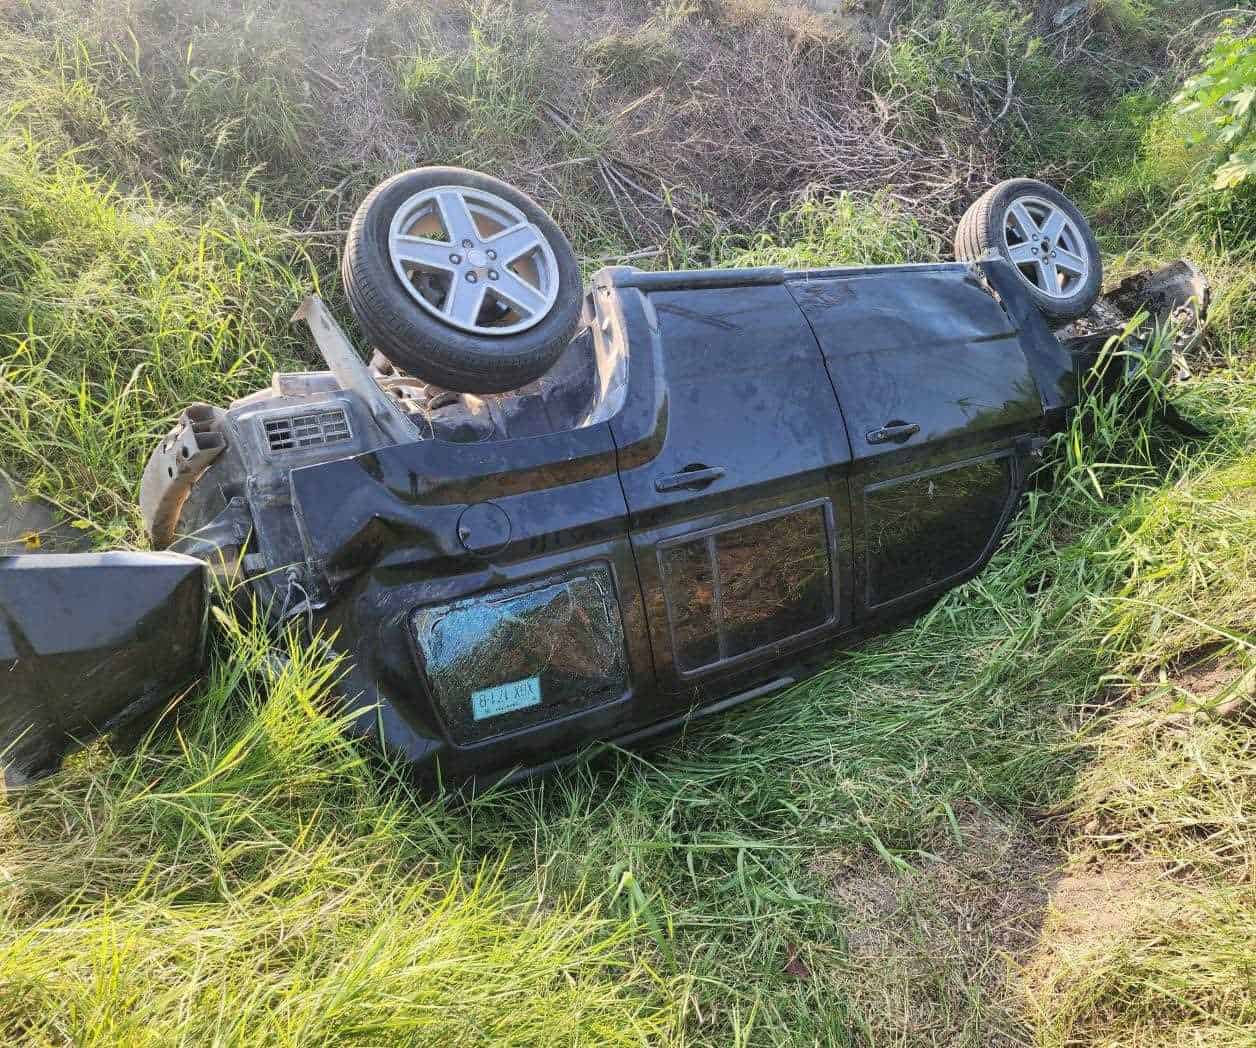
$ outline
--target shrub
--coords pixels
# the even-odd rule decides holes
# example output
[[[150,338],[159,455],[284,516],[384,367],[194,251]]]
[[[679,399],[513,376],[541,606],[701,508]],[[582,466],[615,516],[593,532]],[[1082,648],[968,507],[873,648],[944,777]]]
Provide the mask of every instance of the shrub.
[[[1215,189],[1231,189],[1256,175],[1256,38],[1223,36],[1213,46],[1208,64],[1202,72],[1188,80],[1174,100],[1183,113],[1200,112],[1209,121],[1211,136],[1220,148],[1221,156],[1213,173]]]

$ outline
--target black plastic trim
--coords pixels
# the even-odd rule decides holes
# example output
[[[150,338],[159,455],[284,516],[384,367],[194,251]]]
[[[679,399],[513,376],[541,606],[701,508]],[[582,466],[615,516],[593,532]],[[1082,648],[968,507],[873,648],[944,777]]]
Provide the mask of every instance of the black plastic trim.
[[[774,285],[784,283],[785,271],[779,267],[755,267],[735,269],[715,269],[656,272],[639,270],[632,267],[613,267],[605,271],[612,286],[620,288],[635,288],[645,291],[676,290],[696,290],[728,287]]]

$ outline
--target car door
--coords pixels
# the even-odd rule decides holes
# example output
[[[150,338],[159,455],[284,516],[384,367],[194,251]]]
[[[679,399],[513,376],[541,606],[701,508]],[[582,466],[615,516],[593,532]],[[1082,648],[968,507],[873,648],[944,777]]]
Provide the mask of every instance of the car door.
[[[851,451],[820,352],[806,322],[781,281],[725,286],[676,287],[685,274],[674,274],[647,294],[654,355],[647,361],[646,338],[634,336],[633,368],[656,367],[660,372],[652,433],[640,440],[628,411],[610,423],[620,451],[620,473],[629,510],[631,543],[638,567],[659,684],[664,693],[684,692],[699,686],[712,698],[801,651],[828,641],[849,623],[849,512],[846,481]]]
[[[1023,485],[1023,460],[1043,422],[1043,406],[1015,323],[966,266],[948,265],[876,268],[800,275],[787,284],[815,333],[846,420],[852,451],[851,481],[857,616],[869,617],[924,600],[979,569],[992,553]]]

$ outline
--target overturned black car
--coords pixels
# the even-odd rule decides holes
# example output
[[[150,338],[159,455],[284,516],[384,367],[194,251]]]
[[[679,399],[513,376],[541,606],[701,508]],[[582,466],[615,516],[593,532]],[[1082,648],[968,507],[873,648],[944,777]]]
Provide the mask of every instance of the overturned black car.
[[[272,386],[225,407],[192,405],[149,460],[139,500],[157,553],[0,557],[0,758],[14,775],[48,772],[71,745],[149,712],[200,672],[211,573],[241,580],[277,623],[301,619],[347,657],[339,694],[358,731],[429,778],[481,782],[542,771],[597,741],[631,742],[790,685],[841,646],[904,618],[980,570],[996,548],[1047,435],[1063,426],[1103,345],[1142,306],[1161,319],[1187,308],[1199,322],[1206,295],[1199,274],[1185,264],[1138,278],[1101,297],[1099,253],[1083,217],[1058,191],[1027,179],[999,184],[973,205],[956,235],[957,262],[790,272],[777,269],[648,272],[621,266],[600,270],[585,289],[568,241],[529,198],[489,177],[451,168],[409,171],[382,184],[362,205],[349,236],[343,272],[352,311],[376,352],[366,364],[317,296],[298,310],[329,370],[275,375]]]

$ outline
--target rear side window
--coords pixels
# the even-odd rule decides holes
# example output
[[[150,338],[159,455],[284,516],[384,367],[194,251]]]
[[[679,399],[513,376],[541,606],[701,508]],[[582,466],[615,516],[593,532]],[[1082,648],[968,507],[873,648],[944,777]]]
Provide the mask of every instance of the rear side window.
[[[867,562],[867,604],[872,607],[936,586],[974,567],[987,552],[1009,507],[1013,489],[1010,456],[1002,455],[880,483],[866,488],[864,495]]]
[[[831,504],[825,500],[705,532],[660,546],[659,555],[675,660],[681,673],[694,673],[791,639],[800,637],[833,623],[836,613],[833,570],[834,531]]]
[[[411,629],[430,690],[454,743],[473,743],[619,699],[627,690],[625,643],[620,610],[609,568],[592,564],[577,570],[441,605],[416,609],[411,616]]]

